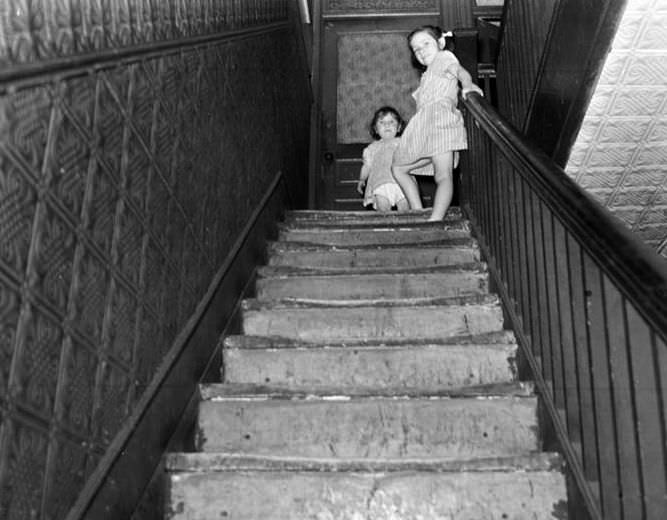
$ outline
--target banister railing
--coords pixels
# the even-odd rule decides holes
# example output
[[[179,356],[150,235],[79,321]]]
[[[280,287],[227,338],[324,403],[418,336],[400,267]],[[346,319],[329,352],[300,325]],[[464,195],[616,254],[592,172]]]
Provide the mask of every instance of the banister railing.
[[[470,151],[464,158],[461,204],[472,223],[528,365],[546,409],[578,494],[576,500],[591,519],[667,519],[667,266],[658,255],[642,243],[566,175],[550,158],[526,141],[484,98],[472,93],[465,102]]]

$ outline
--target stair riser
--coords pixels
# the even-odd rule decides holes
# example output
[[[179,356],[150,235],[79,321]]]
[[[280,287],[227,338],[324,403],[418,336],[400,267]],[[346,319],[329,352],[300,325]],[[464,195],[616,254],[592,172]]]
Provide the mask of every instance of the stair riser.
[[[206,474],[192,473],[172,476],[169,503],[172,520],[207,520],[223,518],[238,520],[291,520],[295,519],[378,520],[443,519],[451,520],[510,519],[550,520],[567,517],[565,481],[563,475],[557,472],[424,473],[354,474],[330,473],[248,472],[236,475],[228,472]]]
[[[319,251],[297,250],[280,250],[276,247],[269,258],[268,265],[273,266],[285,266],[339,269],[365,267],[374,267],[403,266],[407,268],[457,265],[478,262],[480,258],[479,250],[471,248],[415,249],[411,248],[388,250],[371,249],[366,250],[333,251],[328,249]]]
[[[452,273],[404,274],[382,274],[306,276],[272,277],[258,279],[256,284],[257,298],[262,299],[300,298],[326,301],[331,300],[359,300],[382,299],[421,298],[450,297],[469,294],[488,294],[488,277],[487,273],[465,272]]]
[[[207,452],[235,452],[282,456],[345,457],[437,457],[466,458],[522,454],[538,449],[536,399],[525,397],[498,398],[416,399],[302,400],[295,401],[286,399],[205,401],[201,403],[199,420],[200,450]]]
[[[252,335],[277,336],[313,341],[335,341],[374,338],[439,338],[470,334],[479,334],[502,330],[503,322],[502,311],[499,305],[483,305],[447,306],[438,307],[400,306],[374,307],[370,306],[327,308],[310,307],[297,309],[289,308],[270,308],[255,310],[243,310],[243,333]]]
[[[228,349],[223,352],[225,382],[236,383],[276,384],[350,388],[368,387],[421,389],[426,391],[462,387],[468,385],[495,384],[514,380],[514,360],[516,353],[516,345],[452,345],[444,347],[374,348],[296,348],[251,350],[237,349]]]
[[[340,231],[327,229],[313,230],[282,230],[279,234],[279,240],[290,242],[343,246],[393,245],[402,244],[424,244],[451,239],[470,238],[470,233],[466,226],[452,226],[451,228],[412,229],[402,230],[390,229],[386,231],[379,231],[371,229],[355,229]]]

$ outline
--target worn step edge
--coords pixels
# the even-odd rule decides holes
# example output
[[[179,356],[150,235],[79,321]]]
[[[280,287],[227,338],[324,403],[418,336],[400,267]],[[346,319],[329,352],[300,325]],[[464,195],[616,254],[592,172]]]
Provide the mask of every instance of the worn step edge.
[[[401,233],[425,231],[470,231],[470,224],[468,220],[455,220],[453,221],[430,222],[424,221],[387,223],[373,222],[368,224],[355,222],[346,224],[334,225],[320,225],[316,222],[306,226],[291,226],[285,223],[278,223],[277,228],[280,233],[290,234],[311,233],[324,233],[329,234],[373,231],[379,234],[401,232]]]
[[[323,209],[293,209],[285,211],[285,220],[294,219],[304,219],[321,218],[337,220],[352,218],[374,218],[379,220],[383,219],[402,218],[411,218],[430,217],[432,208],[426,208],[424,209],[411,209],[404,211],[393,211],[388,213],[376,211],[364,210],[353,210],[343,211]],[[445,221],[449,218],[460,218],[463,214],[459,206],[450,206],[445,215]]]
[[[431,208],[418,210],[411,210],[400,212],[383,213],[363,210],[357,211],[306,210],[291,210],[286,212],[283,222],[286,224],[307,225],[312,222],[321,223],[325,225],[337,225],[341,223],[354,222],[377,222],[381,223],[408,222],[428,222],[428,218],[431,213]],[[452,221],[461,220],[466,218],[460,208],[450,208],[443,219],[445,222]]]
[[[209,453],[168,453],[165,459],[165,468],[171,472],[191,472],[258,471],[323,472],[383,473],[409,471],[446,473],[459,472],[520,472],[564,471],[564,462],[562,456],[555,452],[539,452],[521,455],[464,459],[457,459],[433,457],[426,458],[346,458],[294,457],[214,452]]]
[[[285,212],[284,223],[306,223],[314,221],[321,222],[343,222],[352,220],[388,222],[395,221],[426,221],[431,215],[432,208],[425,209],[413,209],[405,211],[393,211],[388,213],[364,210],[352,211],[318,210],[289,210]],[[459,220],[465,218],[460,208],[452,206],[448,209],[444,219],[445,221],[454,220]]]
[[[250,298],[242,300],[242,310],[246,311],[277,310],[297,310],[303,308],[319,308],[323,309],[341,307],[360,308],[372,306],[377,307],[420,307],[424,308],[429,307],[435,308],[447,306],[487,305],[492,306],[500,305],[499,297],[495,294],[478,294],[475,293],[443,298],[405,298],[389,300],[383,299],[358,301],[352,300],[341,300],[337,301],[309,299],[294,299],[286,298],[270,300]]]
[[[354,389],[333,387],[314,387],[273,384],[269,385],[261,385],[245,383],[215,383],[201,384],[199,388],[201,401],[236,401],[240,400],[267,401],[271,400],[316,401],[388,400],[402,399],[411,400],[466,399],[471,398],[494,399],[519,398],[535,398],[534,385],[532,381],[518,381],[433,390],[433,389],[380,388],[374,387],[365,388],[360,386]]]
[[[373,267],[349,267],[344,270],[339,268],[286,266],[261,266],[257,272],[259,278],[275,278],[329,276],[334,277],[365,277],[369,275],[403,275],[407,277],[428,274],[476,274],[488,274],[488,265],[484,262],[465,263],[465,264],[408,267],[401,266]]]
[[[386,245],[370,244],[348,245],[311,244],[303,242],[282,240],[272,241],[267,245],[269,253],[275,252],[290,251],[316,252],[325,251],[333,253],[349,253],[360,250],[364,251],[369,250],[385,252],[389,254],[395,250],[400,251],[417,247],[421,249],[442,249],[471,248],[479,251],[479,244],[476,239],[469,237],[452,237],[426,242],[402,242],[398,244]]]
[[[233,335],[227,336],[222,339],[224,347],[228,349],[264,349],[299,348],[305,349],[312,348],[347,348],[351,349],[372,348],[380,348],[385,349],[392,348],[401,349],[413,346],[426,347],[445,347],[449,345],[513,345],[517,342],[512,330],[503,330],[475,335],[463,335],[441,338],[436,341],[431,338],[416,338],[412,340],[408,338],[394,339],[378,339],[356,340],[341,342],[317,341],[309,341],[273,336]]]
[[[396,218],[381,219],[375,218],[366,219],[362,217],[358,218],[334,219],[310,219],[286,220],[279,223],[281,229],[297,230],[318,228],[321,229],[352,229],[359,230],[371,228],[376,229],[382,229],[408,226],[421,229],[428,228],[435,228],[469,222],[468,220],[460,216],[454,216],[438,222],[434,222],[428,221],[426,216],[422,217]]]

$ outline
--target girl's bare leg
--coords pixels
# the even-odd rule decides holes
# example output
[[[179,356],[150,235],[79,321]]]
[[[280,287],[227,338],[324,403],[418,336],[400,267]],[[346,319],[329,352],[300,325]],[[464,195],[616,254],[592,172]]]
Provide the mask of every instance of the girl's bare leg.
[[[392,207],[391,203],[389,199],[381,195],[374,195],[375,203],[375,210],[382,212],[386,212],[391,211]]]
[[[452,151],[446,153],[437,155],[432,158],[433,166],[434,164],[436,188],[431,216],[429,217],[428,221],[439,221],[443,220],[451,202],[453,194],[453,161],[454,155]]]
[[[408,203],[407,199],[401,199],[401,200],[397,202],[396,206],[398,211],[406,211],[410,209],[409,203]]]
[[[430,163],[430,159],[421,159],[414,163],[406,165],[392,165],[392,174],[404,193],[406,197],[411,209],[423,209],[417,182],[413,175],[408,174],[412,170]]]

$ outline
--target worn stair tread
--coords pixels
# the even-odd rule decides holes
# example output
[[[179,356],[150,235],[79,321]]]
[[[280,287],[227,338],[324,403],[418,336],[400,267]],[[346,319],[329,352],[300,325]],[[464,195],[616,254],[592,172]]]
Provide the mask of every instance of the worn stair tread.
[[[310,344],[305,347],[294,344],[265,341],[260,338],[246,338],[240,336],[238,341],[230,339],[223,350],[223,369],[220,374],[226,383],[280,384],[289,387],[299,387],[303,385],[314,387],[338,386],[348,388],[369,387],[420,390],[424,392],[449,388],[516,381],[517,375],[516,358],[519,345],[505,341],[493,343],[486,342],[466,343],[423,342],[383,344],[379,342],[350,344],[340,343],[334,346]],[[242,348],[247,343],[251,348]],[[255,344],[251,339],[259,339]]]
[[[459,248],[468,248],[479,250],[479,244],[477,240],[469,236],[464,237],[457,237],[445,238],[441,240],[434,240],[427,243],[421,242],[402,242],[398,244],[387,245],[377,244],[363,244],[347,246],[348,245],[311,244],[302,242],[279,240],[273,241],[268,244],[268,251],[269,255],[286,251],[307,252],[325,252],[328,254],[339,254],[364,251],[380,251],[389,254],[393,251],[398,251],[411,250],[418,246],[420,249],[431,250]]]
[[[255,297],[262,300],[281,298],[288,298],[298,300],[319,300],[343,302],[350,301],[362,301],[371,302],[381,300],[400,301],[406,298],[415,299],[426,299],[438,297],[448,297],[469,294],[489,294],[489,274],[484,269],[484,264],[477,264],[464,269],[459,269],[452,267],[444,267],[429,269],[419,269],[413,272],[391,269],[366,269],[331,272],[308,269],[301,270],[287,267],[277,268],[265,268],[261,270],[256,281]]]
[[[351,222],[347,223],[343,222],[337,225],[328,225],[321,223],[313,222],[306,226],[294,226],[284,223],[278,223],[277,228],[280,234],[295,235],[311,233],[334,234],[346,234],[357,231],[362,232],[375,232],[378,234],[391,234],[397,232],[427,233],[432,232],[444,232],[450,230],[455,230],[470,231],[470,221],[462,219],[460,220],[434,222],[423,221],[405,222],[381,222],[377,221],[365,223],[361,222]]]
[[[459,237],[469,237],[471,233],[469,221],[457,221],[459,222],[420,223],[386,226],[364,226],[352,225],[343,227],[311,226],[300,228],[293,228],[283,225],[278,226],[278,240],[316,244],[324,244],[350,247],[363,244],[387,245],[389,246],[407,242],[417,244],[439,242],[448,238]]]
[[[373,474],[337,472],[249,472],[234,474],[228,472],[186,473],[172,475],[168,506],[170,520],[209,520],[215,518],[232,518],[236,520],[260,520],[329,519],[334,520],[445,519],[450,520],[511,519],[550,520],[567,517],[565,477],[560,473],[551,471],[544,472],[401,472]]]
[[[534,385],[531,381],[515,381],[502,383],[438,389],[422,389],[359,387],[353,389],[334,387],[289,387],[285,385],[262,385],[243,383],[210,383],[200,385],[200,396],[202,401],[224,401],[247,400],[261,401],[276,400],[305,401],[333,401],[410,399],[433,400],[441,399],[496,398],[535,398]]]
[[[352,278],[373,275],[403,275],[407,277],[423,274],[446,274],[450,275],[459,274],[488,274],[488,265],[484,262],[474,262],[463,264],[408,267],[400,266],[366,267],[349,267],[344,271],[334,268],[320,267],[280,266],[261,266],[257,272],[259,278],[266,278],[275,277],[284,278],[300,276],[306,277],[329,276],[339,279],[346,277]]]
[[[406,520],[429,519],[457,520],[512,519],[550,520],[567,517],[565,474],[555,471],[504,471],[418,472],[412,471],[384,473],[257,471],[235,472],[187,472],[171,474],[167,507],[170,520],[209,520],[215,518],[232,518],[236,520],[352,519],[377,520],[402,519]]]
[[[537,397],[526,393],[517,395],[497,392],[470,396],[433,395],[383,395],[351,396],[336,392],[326,396],[287,390],[281,394],[264,395],[250,394],[231,396],[225,394],[200,401],[197,425],[197,449],[205,452],[228,451],[270,455],[356,457],[410,457],[437,456],[455,459],[532,453],[539,450],[539,426],[537,420]]]
[[[435,348],[450,345],[489,345],[493,344],[504,345],[516,344],[516,339],[512,330],[503,330],[475,335],[463,335],[439,338],[436,342],[431,338],[377,339],[373,338],[339,342],[331,341],[309,341],[291,338],[268,336],[238,335],[230,335],[223,338],[223,343],[226,349],[270,349],[293,348],[348,348],[352,349],[365,348],[409,348],[413,346],[429,347],[430,346]]]
[[[437,457],[376,458],[344,457],[339,458],[325,457],[276,456],[256,454],[216,452],[170,453],[166,456],[165,466],[168,471],[175,472],[263,471],[322,472],[387,473],[408,471],[448,473],[467,472],[512,472],[563,471],[564,461],[561,455],[556,452],[543,452],[495,457],[483,457],[467,459],[456,459]]]
[[[470,293],[449,298],[414,298],[347,300],[304,299],[294,300],[247,300],[242,302],[242,332],[246,334],[290,337],[308,340],[335,339],[339,341],[363,338],[437,338],[467,334],[480,334],[503,329],[502,308],[496,295]]]
[[[322,210],[290,210],[286,211],[284,221],[286,223],[308,223],[314,221],[335,223],[354,220],[365,221],[394,222],[403,222],[426,221],[432,212],[431,208],[391,212],[379,212],[366,210],[350,211]],[[443,221],[458,220],[465,218],[459,206],[450,206]]]
[[[467,294],[443,298],[406,298],[389,301],[379,299],[371,305],[375,307],[423,307],[463,306],[478,305],[487,305],[491,306],[500,305],[499,297],[495,294]],[[353,308],[370,306],[368,302],[346,301],[333,301],[310,299],[294,299],[284,298],[272,300],[261,300],[254,298],[247,298],[242,301],[242,310],[247,311],[258,311],[269,309],[297,310],[301,309],[349,307]]]

